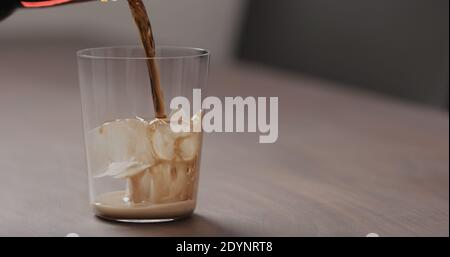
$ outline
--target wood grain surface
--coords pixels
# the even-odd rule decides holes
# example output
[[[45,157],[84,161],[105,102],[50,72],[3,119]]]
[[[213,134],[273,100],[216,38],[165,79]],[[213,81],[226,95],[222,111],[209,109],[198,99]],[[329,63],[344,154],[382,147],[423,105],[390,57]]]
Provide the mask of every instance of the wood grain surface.
[[[207,134],[204,144],[198,207],[193,217],[172,223],[137,225],[107,222],[93,217],[88,204],[88,188],[83,146],[79,95],[74,62],[56,74],[49,71],[30,71],[26,76],[18,77],[7,71],[2,73],[0,94],[0,236],[64,236],[69,233],[77,233],[82,236],[362,236],[375,232],[381,236],[449,236],[449,122],[448,113],[390,99],[376,95],[333,87],[333,83],[303,76],[296,76],[248,65],[238,65],[233,68],[213,67],[208,94],[222,96],[278,96],[280,107],[279,140],[274,144],[260,145],[256,134]]]

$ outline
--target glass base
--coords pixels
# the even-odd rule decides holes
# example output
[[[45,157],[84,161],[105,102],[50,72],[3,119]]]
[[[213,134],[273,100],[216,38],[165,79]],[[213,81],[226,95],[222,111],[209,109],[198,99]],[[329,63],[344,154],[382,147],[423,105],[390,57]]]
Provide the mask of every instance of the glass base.
[[[157,223],[173,221],[179,219],[189,216],[193,213],[196,206],[196,200],[188,200],[176,202],[154,204],[150,203],[135,205],[131,205],[123,200],[123,196],[126,195],[125,191],[118,191],[104,194],[98,197],[95,202],[91,204],[94,212],[97,216],[107,220],[111,220],[120,222],[135,223]]]
[[[97,215],[95,216],[99,218],[106,221],[124,223],[144,224],[161,223],[167,223],[189,218],[193,214],[188,215],[174,218],[169,218],[149,219],[119,219]]]

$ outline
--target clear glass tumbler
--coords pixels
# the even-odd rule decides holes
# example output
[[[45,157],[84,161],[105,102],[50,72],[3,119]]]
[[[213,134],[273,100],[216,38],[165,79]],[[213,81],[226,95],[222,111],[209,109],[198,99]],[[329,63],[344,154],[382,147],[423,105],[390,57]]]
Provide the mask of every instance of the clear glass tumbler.
[[[169,126],[170,113],[166,113],[168,118],[155,119],[151,85],[147,67],[148,60],[142,47],[127,46],[87,49],[78,52],[79,75],[88,173],[89,177],[90,201],[95,214],[103,218],[120,221],[137,222],[169,221],[189,216],[195,209],[198,186],[202,139],[202,133],[193,131],[175,133]],[[201,105],[193,104],[194,98],[193,93],[194,89],[204,90],[207,84],[209,60],[209,52],[203,49],[179,47],[159,47],[156,51],[156,57],[152,58],[159,71],[160,83],[164,98],[166,112],[177,113],[181,109],[169,110],[169,104],[173,98],[181,96],[189,100],[191,106],[189,112],[189,128],[201,121]]]

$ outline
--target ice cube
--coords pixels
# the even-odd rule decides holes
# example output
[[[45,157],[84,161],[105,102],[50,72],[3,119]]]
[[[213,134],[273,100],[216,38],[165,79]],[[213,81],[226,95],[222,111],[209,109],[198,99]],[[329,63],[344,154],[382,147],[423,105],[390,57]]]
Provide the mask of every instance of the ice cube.
[[[121,178],[132,176],[148,168],[155,163],[152,153],[152,147],[146,122],[135,119],[124,119],[106,123],[99,127],[89,132],[87,141],[88,145],[88,151],[89,165],[95,176],[111,176]]]
[[[109,165],[107,170],[96,177],[100,177],[109,176],[120,179],[122,178],[131,177],[149,168],[151,166],[148,164],[144,164],[139,162],[131,161],[126,161],[122,162],[114,162]]]
[[[172,166],[171,175],[170,193],[169,195],[165,200],[169,202],[172,201],[179,201],[186,200],[187,194],[189,187],[187,172],[188,172],[188,167],[185,163],[181,162],[179,162]]]
[[[154,119],[150,124],[151,138],[151,142],[157,159],[164,160],[174,160],[174,149],[176,137],[175,132],[174,134],[170,128],[170,124],[165,121],[160,119]]]
[[[182,109],[181,108],[179,109],[173,110],[169,116],[170,127],[172,131],[175,135],[177,137],[181,137],[186,136],[192,131],[191,129],[191,125],[189,121],[189,117],[186,112]]]
[[[152,181],[151,194],[151,201],[154,203],[163,203],[186,200],[187,194],[189,188],[187,172],[187,165],[182,162],[175,162],[173,163],[162,163],[155,166],[151,168]]]
[[[170,194],[171,178],[171,165],[168,163],[162,163],[153,167],[152,167],[150,172],[152,177],[151,196],[151,201],[154,203],[160,203],[164,202],[164,198],[165,198]]]
[[[192,160],[199,154],[202,141],[202,134],[199,132],[195,132],[194,128],[198,127],[200,128],[202,120],[201,121],[202,116],[202,113],[203,112],[199,111],[192,117],[191,122],[191,132],[187,134],[187,136],[181,139],[181,141],[179,144],[179,154],[182,159],[183,160],[188,161]]]
[[[149,171],[144,171],[146,172],[141,172],[136,174],[133,176],[127,178],[127,193],[126,195],[129,201],[134,204],[146,202],[150,201],[151,179],[152,179],[150,174]]]
[[[182,159],[182,160],[187,161],[193,160],[199,153],[200,152],[201,140],[201,134],[199,133],[190,133],[190,135],[182,139],[179,145],[179,154]]]
[[[193,132],[201,132],[202,130],[202,122],[203,112],[204,111],[200,110],[192,117],[191,122],[192,125],[191,130]]]

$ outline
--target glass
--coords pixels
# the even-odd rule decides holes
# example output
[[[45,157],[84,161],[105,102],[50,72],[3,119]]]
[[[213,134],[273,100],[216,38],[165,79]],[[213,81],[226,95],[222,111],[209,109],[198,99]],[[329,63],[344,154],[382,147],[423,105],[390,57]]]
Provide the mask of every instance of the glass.
[[[196,206],[202,141],[202,132],[185,132],[175,133],[170,128],[168,119],[154,119],[154,110],[146,58],[143,48],[131,46],[87,49],[78,52],[79,75],[90,194],[90,202],[95,214],[103,218],[128,222],[151,222],[175,220],[192,214]],[[201,110],[193,109],[193,90],[198,88],[203,91],[207,84],[209,60],[209,52],[202,49],[178,47],[158,47],[154,58],[160,74],[160,82],[164,97],[166,110],[169,110],[169,103],[173,98],[183,96],[191,102],[190,125],[201,122]],[[179,109],[171,111],[176,113]]]

